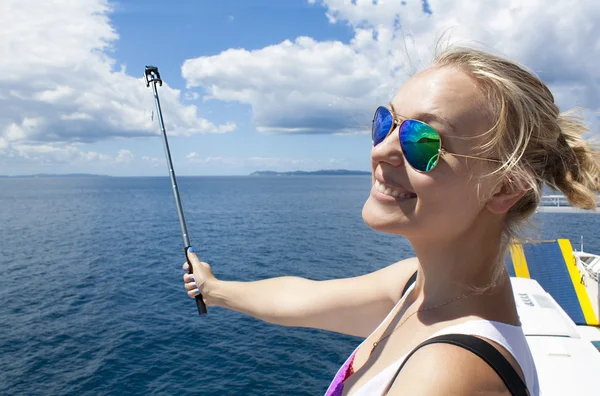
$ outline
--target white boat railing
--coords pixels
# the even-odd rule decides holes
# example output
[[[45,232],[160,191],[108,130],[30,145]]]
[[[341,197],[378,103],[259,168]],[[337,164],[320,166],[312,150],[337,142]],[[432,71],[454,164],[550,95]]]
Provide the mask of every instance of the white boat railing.
[[[565,196],[561,195],[544,195],[541,199],[540,206],[555,206],[559,207],[564,206],[570,206]]]
[[[594,213],[594,211],[585,210],[577,208],[572,207],[564,195],[543,195],[541,198],[540,203],[538,207],[538,212],[571,212]],[[596,207],[600,209],[600,196],[596,203]],[[600,213],[598,210],[595,213]]]

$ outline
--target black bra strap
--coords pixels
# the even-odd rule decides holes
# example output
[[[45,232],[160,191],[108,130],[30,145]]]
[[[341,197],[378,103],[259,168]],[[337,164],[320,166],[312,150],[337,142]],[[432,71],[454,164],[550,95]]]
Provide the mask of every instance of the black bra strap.
[[[475,354],[485,361],[497,373],[513,396],[524,396],[528,395],[527,388],[523,381],[512,366],[498,350],[487,342],[477,337],[464,334],[448,334],[431,338],[425,341],[412,350],[407,356],[402,364],[397,371],[383,394],[387,394],[393,383],[408,360],[417,350],[424,346],[435,343],[445,343],[455,345],[466,349]]]
[[[414,271],[416,272],[410,277],[405,286],[402,292],[401,296],[403,297],[411,285],[416,282],[417,275],[418,271]]]

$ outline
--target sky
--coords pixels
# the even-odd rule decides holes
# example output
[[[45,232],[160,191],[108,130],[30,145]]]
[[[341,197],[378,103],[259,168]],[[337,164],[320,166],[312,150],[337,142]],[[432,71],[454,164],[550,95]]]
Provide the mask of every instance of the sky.
[[[557,1],[523,0],[428,0],[236,0],[120,0],[3,0],[0,4],[0,176],[45,173],[89,173],[119,176],[163,176],[168,174],[152,92],[143,81],[144,66],[157,65],[164,83],[158,90],[176,174],[181,175],[245,175],[258,170],[269,170],[370,169],[370,123],[375,107],[386,104],[409,77],[429,64],[438,41],[475,47],[516,60],[535,72],[549,85],[562,111],[580,105],[594,135],[600,134],[600,3],[596,0]]]

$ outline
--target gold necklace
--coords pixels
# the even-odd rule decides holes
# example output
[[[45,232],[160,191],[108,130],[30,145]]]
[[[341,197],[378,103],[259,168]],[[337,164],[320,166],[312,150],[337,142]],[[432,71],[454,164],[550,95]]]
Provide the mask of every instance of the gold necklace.
[[[432,310],[441,307],[457,300],[461,298],[466,297],[474,293],[475,292],[464,294],[453,298],[443,302],[435,306],[421,309],[417,310],[409,315],[397,326],[390,332],[385,336],[380,337],[379,340],[373,343],[373,347],[369,355],[370,356],[378,345],[384,340],[388,338],[410,318],[417,313]]]

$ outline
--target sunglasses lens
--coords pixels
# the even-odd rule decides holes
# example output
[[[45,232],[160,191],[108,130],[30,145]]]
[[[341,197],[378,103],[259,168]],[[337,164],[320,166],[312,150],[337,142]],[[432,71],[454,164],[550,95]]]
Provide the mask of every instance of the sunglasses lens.
[[[373,145],[375,146],[382,142],[386,137],[390,131],[394,122],[392,113],[387,109],[383,107],[379,107],[375,112],[372,126],[372,135]]]
[[[417,170],[423,172],[428,172],[436,166],[439,158],[439,152],[441,144],[439,134],[430,126],[422,122],[414,120],[406,120],[401,125],[399,133],[400,137],[400,142],[403,153],[408,163]]]

